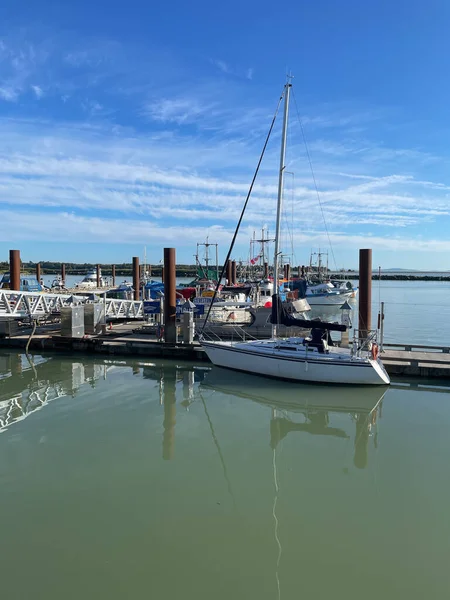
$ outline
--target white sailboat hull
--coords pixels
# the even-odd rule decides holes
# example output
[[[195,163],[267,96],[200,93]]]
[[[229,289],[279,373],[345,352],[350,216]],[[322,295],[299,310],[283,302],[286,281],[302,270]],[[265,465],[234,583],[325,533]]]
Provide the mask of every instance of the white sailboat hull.
[[[352,291],[350,292],[338,293],[310,294],[306,293],[306,299],[311,306],[340,306],[346,301],[350,300],[354,298],[356,293]]]
[[[321,354],[311,349],[307,350],[301,348],[284,350],[273,341],[256,341],[239,343],[227,341],[217,341],[211,342],[203,340],[201,343],[211,361],[215,365],[235,370],[286,380],[310,382],[367,385],[386,385],[390,383],[390,379],[383,366],[381,361],[354,357],[340,349],[331,348],[330,354]]]

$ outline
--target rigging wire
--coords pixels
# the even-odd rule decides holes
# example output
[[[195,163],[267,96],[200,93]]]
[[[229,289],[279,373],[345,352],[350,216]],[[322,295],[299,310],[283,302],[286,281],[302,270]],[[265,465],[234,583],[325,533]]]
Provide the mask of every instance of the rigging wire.
[[[329,244],[334,264],[336,271],[338,270],[333,248],[332,246],[324,211],[321,200],[319,191],[316,180],[310,155],[302,122],[300,116],[294,90],[292,89],[294,101],[295,106],[298,120],[300,127],[305,148],[311,172],[314,185],[320,208]]]
[[[238,223],[232,239],[232,241],[222,268],[220,276],[215,288],[213,296],[209,305],[208,310],[200,335],[202,334],[210,315],[210,313],[217,295],[218,290],[223,277],[235,243],[243,218],[249,200],[264,156],[279,110],[282,101],[285,94],[285,87],[283,87],[283,91],[279,99],[263,148],[259,158],[255,172],[252,179],[246,199],[244,203]]]

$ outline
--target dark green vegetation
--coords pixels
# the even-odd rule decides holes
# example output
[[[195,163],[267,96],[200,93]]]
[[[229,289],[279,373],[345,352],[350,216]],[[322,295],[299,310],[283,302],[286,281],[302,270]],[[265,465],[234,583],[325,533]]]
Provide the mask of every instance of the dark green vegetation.
[[[97,264],[91,263],[70,263],[65,263],[66,275],[76,275],[83,276],[88,272],[96,268]],[[57,274],[61,272],[61,262],[40,261],[42,275]],[[196,274],[196,265],[178,265],[176,272],[177,277],[194,277]],[[127,263],[116,264],[116,275],[121,276],[132,276],[132,265]],[[31,261],[27,262],[21,261],[22,271],[26,273],[34,273],[36,268],[36,263]],[[161,277],[162,269],[162,265],[151,266],[147,265],[147,269],[150,271],[152,276]],[[109,276],[112,274],[112,264],[100,264],[102,275]],[[3,260],[0,264],[0,272],[4,272],[9,271],[9,263]]]

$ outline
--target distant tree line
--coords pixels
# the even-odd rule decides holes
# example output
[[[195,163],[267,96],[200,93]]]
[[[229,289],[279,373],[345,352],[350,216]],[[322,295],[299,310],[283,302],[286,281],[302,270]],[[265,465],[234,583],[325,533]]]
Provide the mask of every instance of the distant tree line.
[[[66,275],[76,275],[83,276],[88,272],[96,269],[98,263],[76,263],[66,262],[66,263],[47,261],[40,261],[41,275],[55,275],[61,273],[61,266],[65,263]],[[187,277],[196,275],[197,269],[195,265],[188,265],[182,264],[176,266],[176,273],[178,277]],[[115,264],[117,276],[132,276],[132,265],[128,263]],[[21,260],[21,269],[23,273],[35,273],[37,263],[32,261],[25,262]],[[152,276],[161,277],[162,273],[162,265],[158,265],[152,266],[146,265],[148,271],[150,271]],[[107,276],[111,276],[112,272],[112,264],[100,264],[102,275]],[[0,264],[0,272],[5,272],[9,271],[9,262],[3,260]]]

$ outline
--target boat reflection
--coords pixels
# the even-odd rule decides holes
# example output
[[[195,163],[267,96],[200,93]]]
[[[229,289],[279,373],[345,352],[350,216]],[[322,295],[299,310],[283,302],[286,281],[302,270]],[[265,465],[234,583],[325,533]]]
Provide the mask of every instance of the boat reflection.
[[[363,470],[368,464],[368,445],[371,434],[376,431],[376,423],[382,412],[382,403],[388,387],[381,388],[320,386],[276,381],[268,379],[262,387],[260,378],[246,374],[234,373],[230,378],[230,372],[215,366],[206,376],[202,385],[222,393],[251,400],[271,408],[270,431],[270,445],[273,450],[290,432],[296,432],[319,436],[328,436],[348,440],[351,436],[342,425],[338,427],[332,424],[333,415],[339,413],[349,416],[345,424],[354,423],[354,466]],[[377,444],[376,434],[373,443]]]

